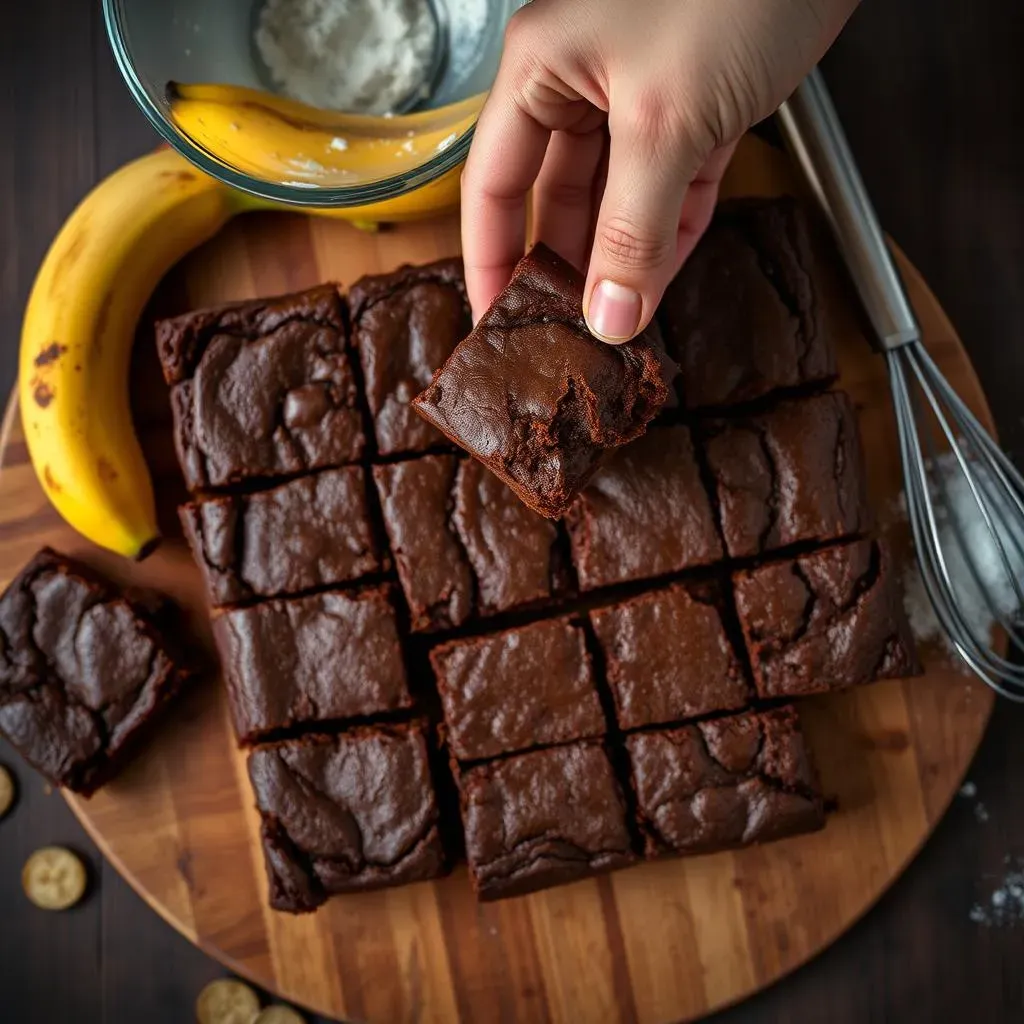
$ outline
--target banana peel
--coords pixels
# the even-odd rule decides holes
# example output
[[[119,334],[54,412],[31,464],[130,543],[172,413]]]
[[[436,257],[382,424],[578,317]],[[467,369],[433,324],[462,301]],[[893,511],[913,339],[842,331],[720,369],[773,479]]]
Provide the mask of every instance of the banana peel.
[[[167,270],[187,253],[216,234],[231,217],[248,210],[284,208],[237,191],[202,173],[175,151],[165,148],[134,160],[104,180],[74,210],[51,245],[34,282],[24,316],[20,347],[18,392],[28,450],[39,482],[51,503],[72,527],[95,544],[132,559],[144,558],[160,540],[152,482],[132,423],[128,377],[134,331],[146,302]],[[457,168],[431,184],[405,196],[364,207],[305,210],[310,213],[344,219],[371,230],[377,223],[415,219],[458,206],[459,172]]]

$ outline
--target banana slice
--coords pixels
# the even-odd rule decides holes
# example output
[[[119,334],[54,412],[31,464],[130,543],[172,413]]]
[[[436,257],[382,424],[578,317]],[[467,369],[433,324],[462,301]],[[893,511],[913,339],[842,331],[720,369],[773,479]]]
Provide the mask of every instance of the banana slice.
[[[196,1005],[196,1013],[199,1024],[254,1024],[260,1012],[260,1006],[258,996],[252,988],[238,980],[225,978],[212,981],[200,992]]]
[[[4,817],[11,807],[14,801],[15,793],[15,787],[12,775],[3,765],[0,765],[0,820]]]
[[[273,1004],[264,1009],[255,1020],[254,1024],[305,1024],[304,1018],[292,1007],[282,1004]]]
[[[53,846],[42,848],[33,853],[25,864],[22,873],[22,884],[27,897],[38,907],[49,910],[63,910],[71,907],[80,901],[86,890],[87,878],[84,864],[76,854],[64,848]]]

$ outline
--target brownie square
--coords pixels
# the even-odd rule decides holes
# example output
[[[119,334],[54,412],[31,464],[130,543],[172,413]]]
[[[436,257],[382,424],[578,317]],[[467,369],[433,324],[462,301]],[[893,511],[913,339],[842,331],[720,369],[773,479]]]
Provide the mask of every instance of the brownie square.
[[[213,631],[221,657],[237,734],[243,744],[287,727],[355,718],[407,708],[411,704],[391,593],[387,586],[352,592],[329,591],[305,597],[273,600],[220,613],[213,619]]]
[[[822,242],[803,205],[791,197],[730,200],[719,205],[710,226],[665,295],[659,313],[669,351],[681,367],[679,385],[686,409],[735,404],[757,399],[775,390],[834,380],[838,370],[828,322],[828,305],[821,286]]]
[[[342,302],[334,286],[325,285],[300,293],[271,299],[250,301],[194,312],[156,324],[157,349],[171,394],[176,447],[188,489],[225,488],[249,479],[282,477],[353,462],[364,452],[364,437],[348,346]]]
[[[712,586],[687,586],[677,584],[589,613],[605,659],[606,673],[620,727],[625,730],[682,720],[720,711],[735,710],[748,704],[753,695],[736,651],[724,627],[720,596]]]
[[[173,609],[163,597],[147,592],[123,592],[79,562],[45,547],[28,563],[0,598],[0,733],[51,783],[88,796],[115,774],[192,672],[181,664],[166,637],[176,625]]]
[[[179,511],[183,528],[206,584],[209,601],[215,608],[259,598],[286,595],[318,587],[347,582],[382,569],[382,561],[373,532],[367,502],[365,473],[360,467],[348,466],[302,477],[272,489],[245,495],[212,497],[183,505]]]
[[[847,394],[837,392],[780,403],[765,413],[713,424],[706,440],[707,461],[714,478],[723,535],[730,557],[754,556],[799,542],[832,540],[867,529],[871,522],[866,493],[864,463],[856,416]]]
[[[505,485],[477,463],[443,454],[373,468],[385,522],[415,631],[434,630],[458,626],[475,615],[485,616],[519,607],[542,604],[565,588],[565,571],[559,554],[557,527],[525,507]]]
[[[413,401],[416,411],[504,480],[531,509],[550,518],[560,518],[593,474],[605,453],[638,437],[666,402],[676,368],[648,333],[624,345],[608,345],[590,335],[582,314],[583,278],[572,266],[542,245],[536,245],[518,265],[510,283],[436,374],[430,386]]]
[[[484,637],[454,641],[429,652],[444,709],[448,746],[456,758],[466,761],[493,757],[538,746],[603,735],[607,731],[582,627],[569,618],[544,621]]]
[[[365,276],[349,289],[353,342],[361,362],[367,400],[373,419],[378,454],[385,455],[422,451],[445,442],[444,436],[414,412],[411,403],[415,395],[430,384],[432,376],[472,327],[461,258],[441,260],[421,267],[403,266],[390,274]]]
[[[684,426],[652,428],[646,435],[613,455],[574,502],[566,520],[581,591],[636,579],[647,578],[706,564],[722,559],[722,544],[706,491],[700,477],[689,430]]]
[[[603,744],[591,741],[537,750],[466,769],[459,777],[467,857],[473,886],[482,901],[523,894],[630,864],[634,859],[623,796]]]
[[[272,909],[296,913],[314,910],[333,894],[382,888],[437,877],[445,867],[438,825],[438,807],[429,768],[425,729],[420,723],[382,727],[361,727],[336,736],[308,736],[255,748],[249,756],[248,769],[261,819],[261,831]]]
[[[626,738],[639,823],[648,857],[704,852],[767,841],[823,827],[825,818],[823,803],[794,708],[783,708],[716,719],[669,730],[637,733]]]
[[[738,573],[733,576],[737,609],[759,694],[763,697],[785,697],[843,689],[878,679],[916,675],[920,669],[889,547],[882,541],[863,539]]]

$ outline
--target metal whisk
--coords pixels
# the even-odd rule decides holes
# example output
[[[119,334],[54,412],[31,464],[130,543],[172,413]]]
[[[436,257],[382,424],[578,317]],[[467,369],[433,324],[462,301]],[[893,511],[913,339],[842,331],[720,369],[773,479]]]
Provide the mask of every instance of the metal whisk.
[[[782,131],[828,220],[875,333],[875,345],[886,358],[897,421],[907,508],[923,584],[941,626],[964,661],[990,687],[1014,701],[1024,702],[1024,665],[1015,664],[994,650],[991,637],[978,627],[968,602],[980,596],[1016,651],[1024,653],[1024,633],[1020,616],[1024,601],[1024,479],[948,383],[922,344],[920,331],[820,72],[816,68],[778,112]],[[952,501],[950,480],[939,469],[937,456],[940,446],[958,471],[957,485],[966,485],[990,545],[984,553],[967,535],[972,526],[957,515]],[[1016,595],[1017,610],[1009,615],[993,581],[992,565],[982,564],[985,553],[1002,579],[1001,593]],[[948,550],[950,536],[955,538],[959,551]],[[974,597],[963,573],[964,566],[973,585]]]

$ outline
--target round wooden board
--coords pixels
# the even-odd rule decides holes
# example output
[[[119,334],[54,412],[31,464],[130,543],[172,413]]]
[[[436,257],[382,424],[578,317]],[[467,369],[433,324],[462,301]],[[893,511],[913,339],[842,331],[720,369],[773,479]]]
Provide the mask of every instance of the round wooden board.
[[[695,1018],[756,992],[820,951],[865,912],[915,855],[947,807],[984,732],[993,695],[935,651],[925,651],[925,677],[888,682],[804,703],[804,720],[826,790],[839,804],[823,832],[741,851],[651,864],[508,901],[478,906],[462,867],[440,882],[333,899],[317,914],[295,917],[270,911],[253,802],[218,680],[210,679],[184,698],[144,753],[119,779],[88,801],[70,797],[70,804],[105,854],[156,911],[203,949],[262,986],[327,1015],[392,1024],[399,1021],[656,1022]],[[350,283],[358,276],[458,252],[459,230],[454,217],[366,235],[340,223],[281,214],[243,217],[170,274],[150,310],[163,314],[226,300],[278,293],[330,279]],[[35,482],[13,402],[8,411],[0,472],[0,582],[6,582],[43,543],[83,557],[121,579],[160,586],[186,605],[198,636],[210,643],[200,579],[180,538],[169,541],[143,565],[132,565],[89,546],[58,519]],[[885,366],[868,348],[852,309],[839,331],[842,383],[858,405],[874,502],[885,520],[902,485]],[[169,433],[166,391],[155,367],[151,334],[141,331],[134,374],[136,417],[170,531],[180,484]],[[987,423],[991,421],[976,377],[952,327],[915,270],[901,264],[931,353],[962,396]],[[747,138],[726,178],[726,195],[799,191],[785,156]],[[906,558],[905,526],[894,520],[887,528]]]

